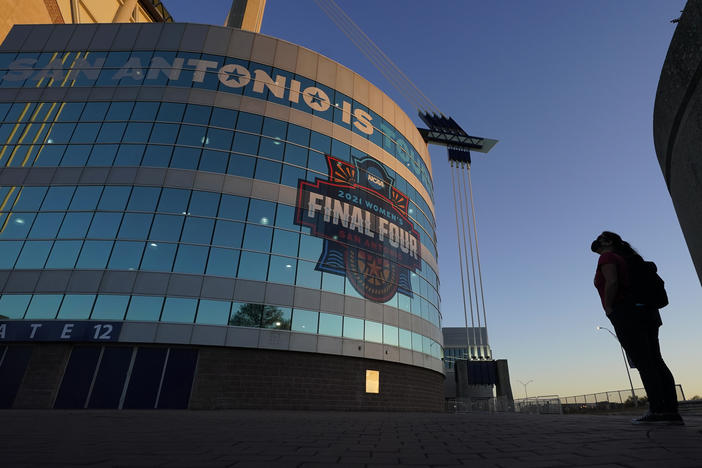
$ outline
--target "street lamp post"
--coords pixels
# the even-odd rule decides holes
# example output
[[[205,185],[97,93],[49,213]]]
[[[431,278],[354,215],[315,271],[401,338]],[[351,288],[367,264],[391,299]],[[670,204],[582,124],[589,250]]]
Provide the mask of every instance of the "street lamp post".
[[[629,365],[626,356],[625,352],[619,341],[618,337],[612,331],[605,327],[597,326],[596,329],[599,330],[604,330],[611,334],[617,341],[620,345],[624,362],[625,363],[625,367],[630,385],[632,395],[632,399],[635,407],[638,406],[637,398],[635,392],[634,388],[629,369]]]
[[[529,399],[528,398],[527,391],[527,386],[528,384],[533,382],[533,380],[529,380],[529,381],[525,383],[520,380],[519,379],[519,383],[523,385],[524,386],[525,400]]]

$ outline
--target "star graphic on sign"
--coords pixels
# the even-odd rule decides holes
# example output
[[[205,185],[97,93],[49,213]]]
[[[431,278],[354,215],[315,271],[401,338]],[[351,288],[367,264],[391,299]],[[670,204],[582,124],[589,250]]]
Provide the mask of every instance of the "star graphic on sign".
[[[324,102],[320,95],[318,90],[315,94],[310,94],[310,96],[312,99],[312,103],[321,105]]]
[[[228,73],[226,73],[228,77],[236,80],[237,84],[241,84],[241,78],[247,76],[243,73],[240,73],[236,67],[232,72]]]
[[[372,277],[375,277],[380,278],[382,275],[382,265],[375,261],[367,261],[366,264],[366,274]]]

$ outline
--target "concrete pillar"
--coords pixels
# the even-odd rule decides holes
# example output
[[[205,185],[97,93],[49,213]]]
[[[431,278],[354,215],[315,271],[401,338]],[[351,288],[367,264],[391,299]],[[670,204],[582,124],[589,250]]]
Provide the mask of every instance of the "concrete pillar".
[[[124,23],[129,22],[132,17],[133,12],[137,4],[137,0],[125,0],[123,4],[119,7],[112,21],[114,23]]]

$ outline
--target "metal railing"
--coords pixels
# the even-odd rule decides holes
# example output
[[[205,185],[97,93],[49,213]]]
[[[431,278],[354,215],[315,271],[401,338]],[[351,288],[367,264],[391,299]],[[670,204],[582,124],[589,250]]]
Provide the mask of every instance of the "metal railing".
[[[464,397],[466,398],[454,398],[446,400],[446,412],[453,413],[487,412],[509,412],[514,411],[514,407],[510,400],[506,397],[476,398]]]
[[[544,396],[531,397],[522,399],[516,399],[514,402],[514,412],[536,414],[563,414],[562,400],[556,395],[546,395]]]
[[[612,411],[623,410],[645,405],[648,399],[644,388],[634,388],[632,396],[632,389],[619,390],[565,397],[561,398],[564,413],[589,413],[595,411]],[[678,401],[684,401],[685,397],[681,384],[676,384],[676,390]]]

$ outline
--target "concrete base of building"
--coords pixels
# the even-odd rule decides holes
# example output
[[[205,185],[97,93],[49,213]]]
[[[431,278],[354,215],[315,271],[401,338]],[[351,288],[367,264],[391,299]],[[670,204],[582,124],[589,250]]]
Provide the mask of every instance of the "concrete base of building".
[[[0,346],[4,359],[0,372],[5,378],[0,381],[0,408],[18,408],[209,409],[250,408],[310,410],[415,411],[444,411],[444,375],[427,369],[391,362],[324,354],[239,348],[200,347],[163,345],[105,345],[90,343],[18,343]],[[369,369],[379,373],[378,393],[366,393],[366,373]]]

